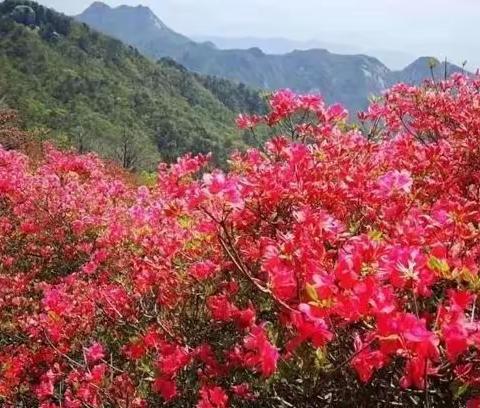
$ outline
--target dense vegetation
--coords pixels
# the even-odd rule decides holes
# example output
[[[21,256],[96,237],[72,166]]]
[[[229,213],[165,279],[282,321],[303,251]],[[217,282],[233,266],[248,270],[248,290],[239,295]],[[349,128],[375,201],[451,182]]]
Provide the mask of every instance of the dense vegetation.
[[[172,165],[160,164],[156,181],[138,187],[129,176],[94,156],[60,151],[28,140],[28,133],[16,131],[11,113],[0,118],[0,137],[4,140],[21,139],[16,148],[11,142],[0,150],[0,403],[6,407],[76,408],[151,407],[161,406],[210,408],[241,407],[480,407],[480,166],[480,79],[457,75],[446,81],[430,81],[420,88],[398,85],[361,115],[359,128],[346,124],[347,113],[340,105],[326,106],[320,97],[281,91],[272,96],[267,116],[241,115],[236,122],[241,129],[272,128],[277,135],[261,147],[232,155],[229,171],[207,170],[208,156],[184,156]]]
[[[234,111],[260,112],[264,107],[264,102],[258,94],[241,85],[191,74],[181,66],[163,61],[155,63],[142,56],[134,49],[92,30],[87,26],[32,2],[7,0],[0,4],[0,95],[9,106],[19,110],[27,128],[44,127],[54,130],[52,136],[83,151],[94,150],[106,156],[118,159],[128,168],[145,168],[154,163],[159,153],[163,159],[170,160],[185,152],[213,152],[220,162],[226,158],[229,151],[245,144],[234,126]]]

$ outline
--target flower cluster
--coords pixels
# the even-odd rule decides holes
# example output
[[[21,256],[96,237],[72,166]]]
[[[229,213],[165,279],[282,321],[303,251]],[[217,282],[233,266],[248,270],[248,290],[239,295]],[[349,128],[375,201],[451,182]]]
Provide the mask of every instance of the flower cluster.
[[[327,106],[320,97],[283,91],[272,94],[270,112],[264,116],[240,116],[237,122],[242,129],[268,126],[277,134],[262,147],[231,155],[229,171],[208,169],[209,156],[185,156],[172,165],[160,164],[155,185],[137,187],[132,180],[93,155],[79,155],[46,145],[40,163],[16,151],[0,148],[0,400],[4,407],[35,406],[46,408],[171,406],[209,408],[236,406],[330,406],[344,402],[350,389],[365,406],[387,406],[389,402],[407,405],[480,407],[480,142],[480,80],[457,75],[443,82],[428,82],[418,88],[398,84],[350,125],[346,111],[339,105]]]

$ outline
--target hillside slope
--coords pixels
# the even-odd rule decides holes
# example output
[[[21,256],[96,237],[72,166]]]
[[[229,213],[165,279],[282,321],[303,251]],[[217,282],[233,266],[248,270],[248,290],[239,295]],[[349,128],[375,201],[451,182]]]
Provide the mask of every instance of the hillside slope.
[[[44,126],[54,130],[54,136],[76,145],[82,150],[94,149],[109,157],[124,159],[126,146],[130,151],[129,167],[145,167],[146,162],[160,153],[163,158],[172,159],[185,152],[212,152],[222,161],[231,148],[242,146],[243,142],[234,127],[234,112],[213,93],[230,93],[234,99],[229,105],[244,110],[261,109],[262,101],[259,95],[245,87],[223,81],[210,81],[209,89],[201,82],[207,80],[189,72],[182,67],[164,60],[155,63],[119,41],[93,31],[87,26],[32,2],[7,0],[0,4],[0,95],[10,107],[18,109],[28,128]]]

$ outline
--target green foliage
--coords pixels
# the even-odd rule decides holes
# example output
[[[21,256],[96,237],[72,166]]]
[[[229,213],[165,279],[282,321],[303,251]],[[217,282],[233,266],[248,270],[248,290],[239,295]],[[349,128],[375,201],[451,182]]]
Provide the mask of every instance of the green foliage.
[[[199,82],[208,89],[226,106],[232,110],[235,111],[250,113],[266,113],[266,105],[265,100],[258,91],[248,87],[242,83],[235,83],[229,80],[220,78],[214,76],[200,75],[196,74],[196,77]]]
[[[82,151],[95,150],[107,157],[118,159],[131,169],[151,168],[158,156],[169,161],[186,152],[212,152],[219,162],[223,162],[231,149],[244,147],[244,143],[234,124],[235,110],[261,110],[262,100],[252,91],[242,86],[213,78],[206,78],[190,73],[183,67],[163,61],[156,63],[140,55],[137,50],[92,30],[86,25],[29,1],[7,0],[0,4],[0,92],[9,106],[19,110],[27,128],[44,127],[52,129],[51,136]],[[12,17],[12,13],[19,13],[19,6],[35,23]],[[125,155],[125,141],[131,143],[126,160]],[[228,97],[230,90],[237,90]]]

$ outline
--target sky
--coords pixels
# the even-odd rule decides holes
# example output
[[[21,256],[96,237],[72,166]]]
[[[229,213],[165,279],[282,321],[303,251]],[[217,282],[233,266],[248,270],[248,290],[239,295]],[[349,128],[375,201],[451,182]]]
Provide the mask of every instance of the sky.
[[[131,5],[141,4],[150,7],[164,23],[180,33],[191,36],[260,37],[264,38],[281,37],[297,40],[317,40],[351,46],[363,51],[392,50],[414,56],[435,56],[459,64],[467,60],[467,68],[473,71],[480,67],[480,14],[480,0],[102,0],[112,7],[124,4]],[[79,13],[89,6],[93,0],[40,0],[41,3],[70,15]]]

